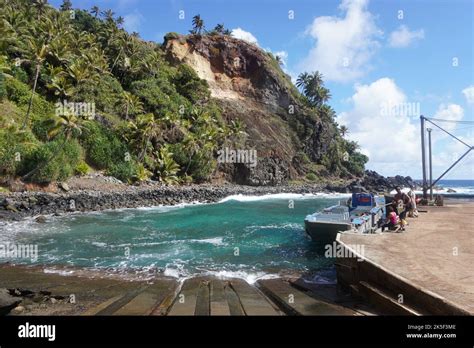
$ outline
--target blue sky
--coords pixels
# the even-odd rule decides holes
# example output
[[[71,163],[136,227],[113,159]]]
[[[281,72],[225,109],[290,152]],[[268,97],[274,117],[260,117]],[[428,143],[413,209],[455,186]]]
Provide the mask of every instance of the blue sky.
[[[403,0],[399,1],[381,0],[272,0],[238,0],[73,0],[74,8],[88,8],[96,4],[102,9],[109,8],[125,18],[125,28],[130,31],[137,31],[143,39],[161,42],[167,32],[187,33],[191,26],[192,16],[199,13],[209,28],[220,22],[233,31],[235,36],[256,42],[261,48],[280,54],[284,59],[286,72],[294,78],[303,71],[321,70],[332,95],[330,104],[338,113],[338,122],[349,127],[349,138],[357,141],[370,158],[368,167],[386,175],[401,174],[421,178],[418,110],[426,116],[453,120],[474,121],[474,3],[470,0]],[[450,163],[464,152],[464,146],[434,130],[434,175],[440,174]],[[474,156],[472,153],[445,178],[474,179]],[[467,124],[439,123],[469,143],[473,143],[473,126]],[[59,6],[63,0],[49,0],[52,5]],[[180,19],[180,11],[184,11],[185,19]]]

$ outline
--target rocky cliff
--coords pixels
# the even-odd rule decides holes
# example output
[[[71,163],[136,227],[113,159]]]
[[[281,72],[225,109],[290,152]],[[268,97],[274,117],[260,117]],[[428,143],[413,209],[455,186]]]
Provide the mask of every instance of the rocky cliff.
[[[245,144],[239,144],[246,149],[256,149],[258,162],[254,167],[247,164],[224,165],[219,168],[229,180],[240,184],[261,185],[277,185],[305,174],[304,159],[314,162],[320,161],[336,131],[335,123],[322,120],[314,111],[305,107],[298,92],[287,75],[283,73],[274,57],[256,46],[228,36],[201,36],[193,35],[187,36],[174,35],[166,37],[164,45],[168,60],[176,64],[185,63],[192,67],[202,79],[206,80],[209,85],[212,97],[217,101],[223,112],[224,117],[228,122],[239,118],[245,125],[248,136]]]

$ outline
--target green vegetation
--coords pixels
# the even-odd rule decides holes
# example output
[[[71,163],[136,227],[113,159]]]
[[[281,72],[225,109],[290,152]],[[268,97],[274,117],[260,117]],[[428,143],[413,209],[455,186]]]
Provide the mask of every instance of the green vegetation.
[[[305,72],[299,75],[297,80],[296,85],[302,91],[306,105],[310,108],[323,120],[333,128],[333,136],[321,161],[321,164],[334,175],[350,176],[351,175],[360,176],[364,173],[365,165],[369,158],[359,152],[359,147],[357,143],[344,138],[348,133],[348,128],[344,125],[339,126],[334,120],[336,113],[327,103],[331,97],[330,91],[324,87],[323,76],[317,71],[311,74]],[[302,129],[299,133],[307,131]],[[301,134],[301,136],[306,136],[306,134]],[[312,179],[307,177],[308,181]]]
[[[210,93],[206,82],[199,79],[194,71],[184,64],[174,68],[164,58],[164,53],[159,44],[142,41],[136,33],[129,34],[122,29],[123,17],[115,18],[114,12],[94,6],[90,11],[74,10],[71,1],[64,1],[59,11],[48,5],[46,1],[34,1],[33,6],[26,0],[0,0],[0,104],[7,106],[0,113],[1,134],[0,149],[0,174],[3,180],[19,176],[24,180],[40,183],[63,180],[74,174],[83,175],[92,170],[101,170],[126,182],[142,181],[153,178],[169,184],[208,180],[216,165],[213,152],[232,131],[222,120],[219,111],[210,99]],[[205,30],[202,20],[197,15],[193,20],[194,29],[198,35]],[[84,115],[76,110],[82,104],[89,106],[93,114]],[[230,34],[222,25],[215,28],[214,34]]]
[[[58,11],[43,0],[0,0],[0,166],[0,181],[5,182],[11,178],[20,177],[25,181],[47,183],[57,180],[64,180],[73,175],[84,175],[94,170],[101,170],[128,183],[153,179],[170,184],[208,181],[216,170],[216,152],[224,143],[241,141],[247,136],[239,120],[224,121],[218,106],[212,100],[207,82],[200,79],[191,67],[183,64],[174,66],[167,62],[163,49],[160,44],[142,41],[137,33],[127,33],[122,27],[124,19],[116,16],[112,11],[94,6],[89,11],[74,9],[71,1],[65,0]],[[330,97],[328,89],[323,88],[321,75],[304,75],[299,82],[305,97],[300,94],[280,67],[281,61],[272,56],[271,65],[297,100],[304,100],[318,115],[325,112],[328,120],[333,123],[333,116],[325,103]],[[322,164],[338,173],[362,173],[367,158],[357,152],[357,145],[342,138],[348,131],[341,126]],[[197,15],[193,17],[191,34],[196,35],[231,35],[230,31],[220,23],[208,32],[201,17]],[[301,120],[289,119],[302,143],[314,131]],[[166,39],[179,37],[177,33],[168,33]],[[342,160],[345,153],[349,153],[349,159]]]

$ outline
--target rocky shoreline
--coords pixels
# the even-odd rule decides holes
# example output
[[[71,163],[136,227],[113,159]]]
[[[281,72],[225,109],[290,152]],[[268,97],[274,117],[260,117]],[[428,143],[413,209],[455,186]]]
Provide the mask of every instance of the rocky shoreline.
[[[58,215],[70,212],[100,211],[109,209],[130,208],[197,202],[208,203],[216,202],[231,195],[259,195],[283,193],[309,194],[314,193],[350,193],[356,190],[364,192],[388,192],[396,185],[406,186],[415,183],[408,177],[384,178],[368,171],[366,176],[361,180],[356,180],[343,184],[308,184],[277,186],[248,186],[231,184],[217,185],[164,186],[156,183],[139,186],[134,186],[122,184],[113,189],[92,189],[70,188],[64,184],[58,184],[60,190],[56,192],[46,192],[32,191],[0,193],[0,220],[19,220],[26,217],[41,217],[36,220],[43,223],[42,215],[54,214]]]

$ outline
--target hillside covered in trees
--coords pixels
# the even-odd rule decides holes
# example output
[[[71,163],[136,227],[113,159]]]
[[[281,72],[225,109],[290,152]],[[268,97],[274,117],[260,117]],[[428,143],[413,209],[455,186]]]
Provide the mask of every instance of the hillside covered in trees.
[[[281,70],[278,58],[253,45],[230,37],[230,31],[220,24],[208,31],[199,15],[194,17],[190,35],[167,34],[163,44],[141,40],[138,33],[128,33],[122,28],[123,18],[115,16],[111,10],[102,10],[95,6],[89,11],[74,9],[70,1],[65,1],[60,9],[54,9],[44,0],[0,0],[1,11],[0,16],[0,183],[6,186],[13,180],[45,184],[94,171],[102,171],[123,181],[131,183],[152,179],[168,184],[198,183],[219,180],[258,185],[279,184],[293,180],[315,181],[340,177],[348,178],[362,176],[367,157],[359,153],[357,144],[343,139],[347,129],[336,124],[334,111],[327,103],[331,94],[324,86],[322,77],[318,72],[301,74],[295,87],[288,76]],[[217,152],[224,148],[258,150],[258,165],[254,168],[245,164],[217,163]],[[241,62],[235,65],[236,53]]]

